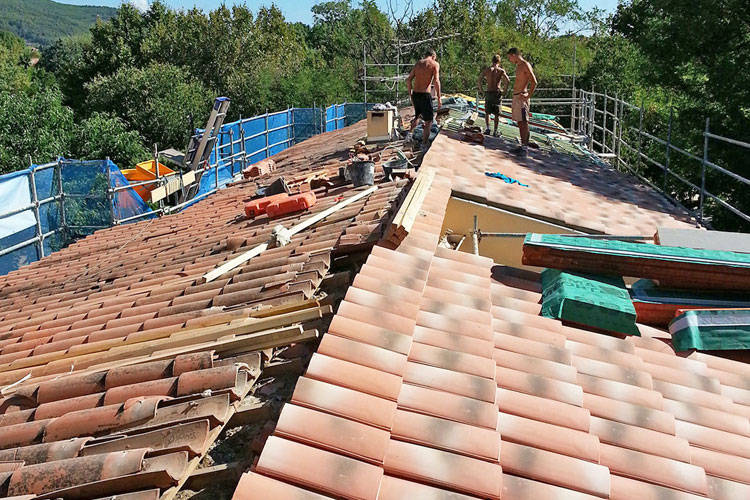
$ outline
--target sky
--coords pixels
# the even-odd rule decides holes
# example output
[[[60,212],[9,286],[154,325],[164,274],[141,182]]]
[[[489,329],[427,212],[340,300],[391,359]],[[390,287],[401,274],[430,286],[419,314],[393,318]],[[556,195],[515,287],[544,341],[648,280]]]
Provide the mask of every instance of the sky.
[[[282,9],[287,20],[291,22],[302,22],[311,24],[313,18],[310,8],[321,1],[317,0],[199,0],[166,0],[167,5],[177,8],[189,8],[196,6],[205,10],[210,10],[214,9],[223,3],[229,4],[236,3],[240,4],[245,3],[254,10],[262,6],[274,3]],[[579,0],[582,7],[586,9],[596,6],[611,11],[615,10],[618,0]],[[56,0],[61,3],[84,5],[104,5],[118,7],[122,0]],[[420,10],[431,4],[431,0],[414,0],[415,10]],[[139,8],[146,8],[148,0],[131,0]],[[383,9],[387,6],[387,0],[377,0]]]

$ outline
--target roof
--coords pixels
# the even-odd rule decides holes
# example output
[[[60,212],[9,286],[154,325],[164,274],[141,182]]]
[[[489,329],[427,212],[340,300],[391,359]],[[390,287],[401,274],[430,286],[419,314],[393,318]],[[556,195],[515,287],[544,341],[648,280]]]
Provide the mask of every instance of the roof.
[[[515,158],[507,152],[516,145],[514,138],[485,137],[483,146],[460,141],[460,133],[451,130],[432,145],[430,156],[430,165],[441,170],[440,174],[451,178],[451,189],[456,197],[486,204],[590,233],[629,235],[654,235],[657,227],[691,228],[696,226],[690,220],[689,214],[653,189],[640,183],[634,176],[620,172],[606,164],[570,154],[562,149],[563,141],[539,141],[542,151],[531,150],[527,158]],[[531,187],[523,188],[486,176],[484,172],[499,172]]]
[[[216,280],[204,284],[201,276],[265,241],[278,221],[287,226],[310,217],[310,212],[275,220],[242,218],[243,202],[280,174],[290,179],[338,169],[350,146],[365,133],[363,124],[315,137],[276,156],[276,173],[236,183],[175,215],[98,232],[64,250],[0,278],[0,448],[0,494],[75,498],[167,499],[187,479],[216,437],[244,412],[268,356],[257,351],[314,340],[325,332],[255,463],[236,486],[236,499],[406,498],[536,500],[635,500],[733,500],[750,497],[750,365],[702,353],[681,356],[671,349],[667,332],[639,325],[643,337],[623,339],[574,327],[540,316],[539,274],[497,265],[490,259],[443,247],[444,221],[451,196],[464,196],[590,231],[654,234],[656,225],[685,224],[679,211],[646,187],[631,196],[632,181],[611,169],[586,163],[569,163],[552,151],[532,152],[526,161],[510,157],[505,141],[488,139],[483,148],[461,142],[451,133],[441,133],[422,162],[438,171],[407,237],[397,247],[380,239],[405,196],[404,182],[378,183],[378,191],[295,236],[290,245],[271,249]],[[338,180],[327,190],[319,188],[315,214],[359,192]],[[533,186],[527,190],[483,176],[486,170],[501,171]],[[571,196],[586,203],[571,216]]]
[[[336,179],[339,167],[349,157],[348,148],[363,135],[363,125],[311,139],[274,157],[278,168],[273,174],[237,182],[175,215],[99,231],[61,251],[0,278],[0,427],[0,495],[32,495],[84,499],[140,492],[132,498],[167,498],[176,492],[235,414],[242,412],[255,381],[268,359],[260,350],[317,339],[331,310],[330,286],[348,279],[348,270],[334,276],[336,259],[368,249],[377,241],[396,206],[405,181],[379,183],[377,190],[292,237],[289,245],[273,248],[208,283],[202,276],[266,240],[277,223],[289,227],[363,191]],[[265,214],[248,221],[243,206],[258,189],[282,174],[288,182],[329,173],[330,185],[323,179],[315,190],[318,201],[310,210],[270,220]]]
[[[668,333],[639,324],[642,337],[620,338],[575,327],[541,316],[539,274],[495,265],[490,259],[444,248],[439,243],[448,200],[457,189],[492,198],[494,189],[488,189],[482,170],[489,165],[549,190],[546,203],[528,202],[532,210],[568,208],[568,198],[551,196],[554,189],[578,191],[594,205],[624,207],[631,213],[628,230],[655,230],[655,224],[674,217],[660,213],[657,195],[645,191],[635,197],[613,191],[609,199],[595,189],[608,184],[601,177],[624,183],[620,174],[564,175],[585,185],[560,181],[563,167],[534,152],[526,162],[516,162],[498,150],[465,145],[446,135],[439,136],[422,163],[442,170],[427,194],[414,228],[397,248],[383,242],[374,248],[346,295],[320,345],[252,471],[241,477],[234,499],[278,498],[435,499],[493,498],[506,500],[697,499],[734,500],[750,496],[750,365],[707,354],[678,355],[670,347]],[[622,226],[603,222],[608,216],[601,209],[578,214],[584,227],[590,215],[603,230],[619,230]]]

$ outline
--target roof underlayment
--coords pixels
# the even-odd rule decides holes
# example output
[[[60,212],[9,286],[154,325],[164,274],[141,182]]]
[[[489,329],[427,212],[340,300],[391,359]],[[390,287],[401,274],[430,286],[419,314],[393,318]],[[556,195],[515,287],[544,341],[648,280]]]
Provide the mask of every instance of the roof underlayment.
[[[211,440],[241,410],[266,359],[248,352],[316,337],[313,330],[326,331],[258,457],[236,486],[235,499],[448,499],[491,498],[507,500],[673,500],[750,498],[750,365],[702,353],[679,355],[670,348],[669,333],[639,324],[640,337],[620,338],[575,327],[541,316],[541,277],[535,272],[498,266],[491,259],[438,246],[451,195],[582,230],[611,234],[653,234],[658,226],[691,227],[687,216],[651,190],[616,171],[553,152],[534,152],[520,161],[508,155],[505,140],[488,138],[483,146],[461,143],[456,133],[443,132],[421,163],[437,171],[411,231],[398,247],[378,240],[403,199],[403,183],[380,184],[375,194],[294,238],[292,245],[263,253],[216,282],[200,284],[202,275],[266,239],[276,221],[246,221],[238,216],[257,182],[236,184],[177,215],[100,232],[62,251],[0,279],[0,387],[10,384],[31,371],[32,377],[11,388],[0,402],[0,483],[14,493],[70,498],[161,499],[180,483]],[[342,155],[365,132],[361,124],[307,141],[275,157],[283,176],[337,168]],[[351,282],[330,278],[335,259],[360,252],[365,260]],[[322,193],[315,213],[356,192],[349,187]],[[498,171],[530,185],[525,188],[485,176],[486,171]],[[309,213],[281,220],[286,225],[308,217]],[[330,323],[323,320],[331,306],[338,307]],[[318,293],[328,279],[328,301]]]

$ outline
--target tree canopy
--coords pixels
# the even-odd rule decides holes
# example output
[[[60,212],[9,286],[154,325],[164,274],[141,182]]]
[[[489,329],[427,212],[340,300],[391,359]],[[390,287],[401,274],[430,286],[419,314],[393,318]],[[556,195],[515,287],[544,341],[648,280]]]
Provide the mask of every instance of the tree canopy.
[[[442,67],[443,89],[447,92],[474,92],[477,75],[495,53],[519,46],[535,69],[542,87],[569,87],[575,71],[578,88],[606,90],[643,105],[646,129],[663,137],[670,109],[675,117],[673,142],[699,154],[705,117],[711,117],[713,131],[741,139],[750,127],[750,11],[745,0],[722,0],[720,9],[707,0],[624,0],[609,18],[598,9],[584,10],[576,0],[433,0],[429,8],[415,9],[410,1],[389,3],[383,9],[373,0],[330,0],[314,5],[312,25],[288,22],[277,7],[221,6],[210,12],[170,8],[161,0],[154,0],[145,13],[124,2],[111,18],[98,18],[85,34],[63,37],[44,48],[39,64],[33,66],[34,54],[18,37],[0,32],[0,101],[19,109],[23,131],[14,130],[8,108],[0,111],[0,152],[0,172],[25,167],[30,154],[35,162],[49,161],[60,153],[88,158],[106,154],[124,168],[147,156],[153,145],[183,149],[193,126],[202,126],[215,96],[224,95],[232,100],[228,120],[256,115],[264,111],[363,100],[363,55],[381,66],[380,77],[396,77],[395,58],[408,65],[419,58],[427,45],[409,45],[397,53],[398,43],[461,34],[434,42]],[[721,144],[712,146],[712,159],[740,174],[750,176],[747,153]],[[734,183],[712,173],[707,180],[710,189],[750,211],[750,198]],[[689,205],[695,204],[695,193],[671,180],[668,187],[672,195]],[[697,165],[674,159],[674,171],[696,182]],[[645,165],[641,174],[657,178],[662,174]],[[370,99],[393,99],[391,92]],[[658,153],[656,146],[646,145],[648,153]]]

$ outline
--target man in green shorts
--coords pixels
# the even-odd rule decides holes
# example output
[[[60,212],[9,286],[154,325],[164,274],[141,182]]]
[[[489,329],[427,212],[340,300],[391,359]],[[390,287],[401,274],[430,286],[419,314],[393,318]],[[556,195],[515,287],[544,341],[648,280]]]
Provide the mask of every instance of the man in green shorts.
[[[501,104],[501,100],[507,89],[510,81],[506,72],[500,65],[501,57],[499,54],[495,54],[492,59],[492,64],[480,74],[478,82],[478,90],[482,92],[483,80],[487,80],[487,88],[485,92],[485,118],[486,124],[485,135],[490,135],[490,130],[489,126],[490,120],[490,115],[494,114],[494,130],[493,135],[497,137],[498,133],[498,127]]]

